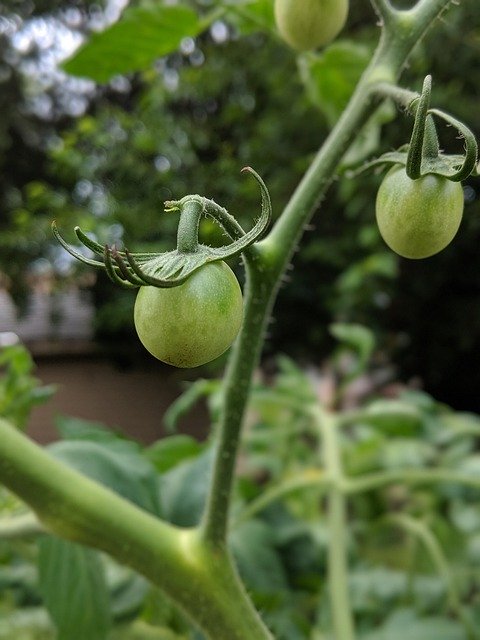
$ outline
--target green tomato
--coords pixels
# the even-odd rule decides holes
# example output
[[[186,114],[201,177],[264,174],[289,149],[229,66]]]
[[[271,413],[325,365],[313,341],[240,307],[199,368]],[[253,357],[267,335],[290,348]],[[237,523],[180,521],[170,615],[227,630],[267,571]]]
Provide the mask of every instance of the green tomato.
[[[239,284],[231,269],[222,261],[206,264],[196,271],[181,285],[170,288],[159,288],[151,286],[142,286],[137,295],[134,312],[135,328],[142,343],[151,354],[163,362],[182,368],[192,368],[206,363],[218,357],[228,349],[238,334],[242,321],[243,298]]]
[[[441,176],[428,174],[416,180],[412,180],[407,176],[405,168],[396,164],[387,174],[380,186],[376,201],[376,217],[381,235],[390,248],[403,257],[414,259],[426,258],[439,252],[449,244],[457,233],[463,215],[464,201],[463,189],[460,183],[451,181]]]
[[[349,0],[275,0],[274,10],[277,28],[284,40],[293,48],[298,51],[305,51],[324,46],[334,39],[344,26],[348,15]]]

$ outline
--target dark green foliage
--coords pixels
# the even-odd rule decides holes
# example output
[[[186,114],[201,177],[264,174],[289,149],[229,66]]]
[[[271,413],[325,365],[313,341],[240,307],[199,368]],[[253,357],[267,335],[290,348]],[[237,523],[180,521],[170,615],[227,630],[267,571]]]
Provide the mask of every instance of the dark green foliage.
[[[411,638],[453,640],[467,638],[466,625],[477,625],[480,554],[478,497],[480,489],[480,462],[476,446],[480,431],[479,416],[455,412],[422,393],[405,391],[392,400],[380,389],[353,410],[338,410],[342,457],[347,479],[367,483],[379,473],[392,474],[390,481],[351,494],[348,499],[349,576],[353,610],[361,640],[391,640],[407,630]],[[322,379],[311,373],[307,376],[288,359],[281,358],[272,384],[257,383],[252,398],[250,424],[246,435],[231,525],[231,545],[241,574],[255,602],[280,640],[306,640],[329,631],[330,625],[327,574],[328,525],[326,515],[325,487],[322,476],[324,450],[311,411]],[[9,639],[13,628],[22,640],[53,640],[53,629],[41,607],[41,594],[53,620],[67,639],[73,624],[78,638],[109,640],[191,640],[198,638],[185,620],[144,580],[96,552],[48,537],[40,542],[39,575],[32,563],[32,543],[0,544],[0,611],[6,612],[0,623],[0,638]],[[59,428],[65,440],[55,445],[55,454],[148,509],[152,499],[161,501],[163,515],[180,526],[191,526],[197,521],[205,499],[205,483],[211,463],[211,447],[176,434],[144,448],[102,425],[63,417]],[[342,343],[331,365],[337,376],[336,396],[339,408],[348,398],[356,380],[371,370],[372,363],[363,358],[359,327],[336,328]],[[457,475],[462,481],[415,481],[415,475],[442,469]],[[23,508],[13,498],[1,494],[2,518]],[[443,567],[424,540],[433,539],[446,563]],[[219,389],[213,384],[202,389],[210,394],[214,413]],[[352,367],[345,371],[345,355],[351,356]]]

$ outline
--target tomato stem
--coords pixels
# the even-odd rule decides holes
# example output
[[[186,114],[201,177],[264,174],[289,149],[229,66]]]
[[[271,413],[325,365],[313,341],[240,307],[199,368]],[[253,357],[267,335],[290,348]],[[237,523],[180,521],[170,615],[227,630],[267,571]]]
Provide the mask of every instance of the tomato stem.
[[[179,253],[196,253],[199,247],[198,238],[200,218],[204,210],[204,199],[199,196],[188,196],[180,202],[180,219],[177,234],[177,249]]]

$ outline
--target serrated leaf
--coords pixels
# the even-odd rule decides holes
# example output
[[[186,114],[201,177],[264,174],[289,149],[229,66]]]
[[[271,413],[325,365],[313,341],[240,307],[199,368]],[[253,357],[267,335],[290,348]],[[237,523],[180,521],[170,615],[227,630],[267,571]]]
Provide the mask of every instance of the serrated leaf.
[[[106,640],[111,626],[110,603],[102,564],[98,553],[85,547],[50,536],[46,536],[39,541],[39,584],[45,605],[58,631],[57,640]]]
[[[73,75],[87,77],[99,82],[107,82],[112,76],[145,69],[156,59],[176,50],[183,38],[196,36],[205,26],[194,11],[184,6],[163,6],[153,5],[148,7],[133,7],[126,10],[119,21],[101,33],[93,34],[88,42],[80,48],[74,56],[62,65],[66,72]]]

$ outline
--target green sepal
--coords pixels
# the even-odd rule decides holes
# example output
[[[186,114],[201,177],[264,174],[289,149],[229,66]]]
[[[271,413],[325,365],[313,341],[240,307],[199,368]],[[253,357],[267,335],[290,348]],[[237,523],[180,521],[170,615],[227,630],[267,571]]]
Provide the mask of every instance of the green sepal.
[[[401,147],[396,151],[387,153],[364,164],[360,168],[348,174],[354,176],[379,165],[403,165],[408,176],[414,180],[428,174],[433,174],[441,176],[455,182],[460,182],[472,175],[476,176],[480,175],[480,168],[478,164],[478,145],[474,135],[466,125],[446,112],[430,107],[431,87],[431,76],[427,76],[424,81],[421,95],[411,100],[407,109],[415,114],[415,120],[410,143]],[[455,127],[465,143],[465,154],[444,154],[440,152],[434,117],[443,119],[448,125]]]
[[[219,247],[212,247],[199,243],[194,252],[187,252],[177,249],[164,253],[132,253],[127,249],[121,250],[108,246],[103,246],[92,240],[76,226],[75,234],[83,245],[99,256],[102,260],[88,258],[72,247],[62,238],[54,221],[52,225],[53,233],[62,246],[74,257],[87,265],[103,268],[114,283],[127,288],[136,288],[147,285],[162,288],[167,288],[180,285],[193,273],[205,264],[234,257],[246,250],[263,236],[271,220],[272,210],[269,192],[262,178],[250,166],[242,169],[254,177],[261,189],[261,213],[253,228],[245,232],[234,217],[212,200],[197,195],[184,197],[179,201],[169,201],[165,203],[166,211],[181,211],[183,207],[193,199],[203,203],[203,214],[214,219],[232,240],[230,244]]]

